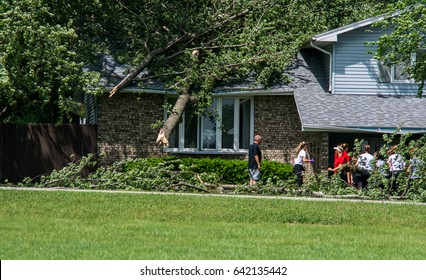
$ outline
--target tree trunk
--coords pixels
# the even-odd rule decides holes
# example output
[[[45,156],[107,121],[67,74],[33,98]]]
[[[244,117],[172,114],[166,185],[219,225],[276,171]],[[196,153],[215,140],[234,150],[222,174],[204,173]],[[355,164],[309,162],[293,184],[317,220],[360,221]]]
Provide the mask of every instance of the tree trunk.
[[[129,85],[137,75],[143,71],[151,62],[154,58],[154,56],[152,53],[148,53],[148,55],[143,59],[142,63],[130,71],[128,75],[118,84],[110,91],[110,93],[109,97],[113,97],[112,96],[123,88]]]
[[[168,140],[173,130],[178,123],[188,103],[194,103],[196,98],[189,94],[187,89],[185,89],[182,94],[180,94],[173,108],[171,113],[167,119],[163,126],[160,130],[156,142],[158,144],[166,147],[170,144]]]

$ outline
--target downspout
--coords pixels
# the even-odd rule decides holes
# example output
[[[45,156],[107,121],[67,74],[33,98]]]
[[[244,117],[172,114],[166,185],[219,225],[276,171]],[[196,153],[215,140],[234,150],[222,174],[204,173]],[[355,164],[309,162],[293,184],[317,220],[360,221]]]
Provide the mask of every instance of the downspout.
[[[329,52],[313,44],[313,42],[311,39],[310,44],[311,46],[316,49],[328,55],[329,55],[329,91],[328,89],[329,94],[332,94],[332,61],[333,63],[332,57],[332,53]]]

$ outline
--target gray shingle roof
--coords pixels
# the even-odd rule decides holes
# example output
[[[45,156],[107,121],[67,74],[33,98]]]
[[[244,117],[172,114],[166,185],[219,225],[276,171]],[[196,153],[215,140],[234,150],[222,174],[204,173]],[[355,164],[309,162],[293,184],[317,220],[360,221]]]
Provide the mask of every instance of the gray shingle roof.
[[[113,88],[127,76],[128,72],[132,69],[132,65],[121,64],[114,59],[111,55],[101,55],[95,64],[87,65],[84,68],[85,71],[92,71],[96,72],[101,73],[100,86],[104,87],[108,90]],[[138,80],[147,75],[147,72],[141,72],[136,78],[133,82],[128,88],[141,90],[142,88],[146,88],[153,91],[157,90],[162,92],[164,89],[164,84],[158,81],[145,80],[142,87],[136,83]]]

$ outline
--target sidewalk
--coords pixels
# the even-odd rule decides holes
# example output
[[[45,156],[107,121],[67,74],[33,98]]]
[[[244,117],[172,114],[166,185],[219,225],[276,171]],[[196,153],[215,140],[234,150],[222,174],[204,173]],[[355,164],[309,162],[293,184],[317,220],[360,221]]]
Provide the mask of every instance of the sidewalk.
[[[194,196],[227,197],[227,198],[231,197],[236,199],[240,198],[263,199],[277,199],[290,200],[313,201],[342,202],[349,202],[368,203],[391,204],[401,204],[422,205],[426,206],[426,203],[404,201],[386,200],[367,200],[359,199],[327,198],[303,197],[270,196],[252,195],[240,195],[218,194],[192,193],[164,192],[140,191],[107,190],[95,190],[81,189],[59,188],[38,188],[12,187],[0,186],[0,190],[11,190],[34,191],[56,191],[79,192],[89,192],[112,193],[120,193],[146,195],[173,195]]]

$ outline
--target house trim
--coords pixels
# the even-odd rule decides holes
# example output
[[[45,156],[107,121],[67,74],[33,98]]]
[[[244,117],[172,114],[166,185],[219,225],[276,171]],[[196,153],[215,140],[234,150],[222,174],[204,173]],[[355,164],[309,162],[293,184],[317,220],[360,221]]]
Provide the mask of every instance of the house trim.
[[[238,88],[227,89],[223,88],[217,88],[212,91],[212,95],[216,97],[223,96],[248,96],[250,97],[258,95],[279,96],[293,96],[294,92],[291,90],[264,90],[260,89]],[[159,94],[170,95],[168,96],[179,95],[175,90],[168,90],[160,89],[148,88],[128,87],[121,90],[120,89],[120,93],[142,93]],[[107,92],[111,91],[114,87],[106,87],[104,91]]]
[[[360,132],[367,133],[375,133],[379,134],[390,133],[395,133],[399,128],[398,134],[404,134],[408,133],[415,134],[421,134],[426,133],[426,128],[414,128],[404,127],[400,128],[394,127],[351,127],[329,126],[331,127],[321,126],[308,125],[304,124],[306,125],[302,125],[302,131],[311,132],[347,132],[362,133]]]
[[[312,38],[313,41],[320,42],[329,43],[333,43],[338,41],[338,35],[360,28],[373,24],[390,17],[394,17],[402,13],[404,11],[398,11],[388,15],[389,14],[383,15],[382,15],[370,18],[357,22],[338,28],[319,34],[313,37]]]

